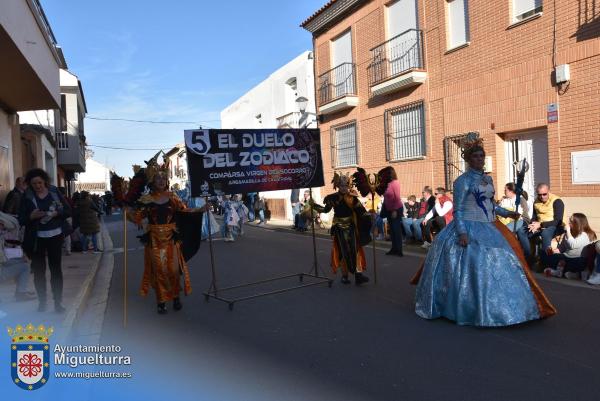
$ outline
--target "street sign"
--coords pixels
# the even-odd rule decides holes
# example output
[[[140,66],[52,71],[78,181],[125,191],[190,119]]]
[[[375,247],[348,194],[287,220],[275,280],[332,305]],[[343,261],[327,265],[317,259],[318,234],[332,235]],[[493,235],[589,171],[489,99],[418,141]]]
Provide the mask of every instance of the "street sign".
[[[547,123],[554,123],[558,122],[558,105],[554,103],[552,103],[547,106]]]

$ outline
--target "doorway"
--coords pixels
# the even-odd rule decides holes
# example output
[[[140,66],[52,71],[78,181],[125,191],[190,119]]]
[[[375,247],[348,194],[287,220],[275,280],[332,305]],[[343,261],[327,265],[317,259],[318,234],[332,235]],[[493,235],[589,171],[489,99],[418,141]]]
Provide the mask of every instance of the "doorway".
[[[549,170],[547,129],[540,130],[530,131],[513,134],[507,134],[504,139],[505,143],[506,176],[508,180],[516,182],[517,168],[517,163],[526,157],[530,167],[525,176],[523,188],[529,195],[529,204],[533,202],[536,185],[543,182],[550,183]]]

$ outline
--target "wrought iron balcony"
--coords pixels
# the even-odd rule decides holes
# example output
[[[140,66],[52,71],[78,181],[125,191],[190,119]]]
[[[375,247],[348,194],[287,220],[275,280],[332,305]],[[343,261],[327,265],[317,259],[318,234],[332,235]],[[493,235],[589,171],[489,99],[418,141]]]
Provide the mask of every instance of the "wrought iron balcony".
[[[278,128],[298,128],[301,115],[301,113],[299,112],[292,112],[281,116],[276,119]]]
[[[372,60],[368,68],[369,85],[373,95],[387,93],[407,87],[422,83],[426,77],[424,70],[423,43],[422,30],[410,29],[397,36],[379,45],[371,50],[372,56]],[[389,80],[394,82],[385,83]]]
[[[335,111],[348,107],[353,107],[357,105],[356,69],[354,63],[343,63],[319,76],[318,81],[318,103],[320,108],[320,112],[328,112],[321,107],[346,97],[352,97],[356,99],[356,105],[353,100],[347,106],[344,102],[340,103],[341,107],[335,107]]]

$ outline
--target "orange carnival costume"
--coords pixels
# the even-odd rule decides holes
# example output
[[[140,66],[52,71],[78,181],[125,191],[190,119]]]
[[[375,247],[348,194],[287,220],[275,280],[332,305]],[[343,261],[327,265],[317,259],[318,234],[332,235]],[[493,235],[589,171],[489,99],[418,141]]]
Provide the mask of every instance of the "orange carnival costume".
[[[160,152],[147,162],[145,170],[135,166],[136,173],[129,185],[129,190],[123,195],[123,186],[121,177],[113,175],[112,182],[113,192],[122,203],[132,205],[133,209],[127,217],[141,227],[145,222],[145,232],[140,238],[144,245],[144,271],[140,291],[141,296],[147,296],[150,286],[155,290],[158,306],[158,313],[163,314],[167,312],[165,303],[172,300],[174,310],[180,310],[182,306],[179,296],[182,288],[181,277],[183,275],[183,293],[188,296],[192,290],[187,262],[196,252],[200,243],[200,227],[202,223],[202,212],[196,209],[188,209],[181,199],[174,193],[167,190],[169,166],[168,161],[161,165],[157,162]],[[142,193],[147,186],[148,190],[143,196]]]

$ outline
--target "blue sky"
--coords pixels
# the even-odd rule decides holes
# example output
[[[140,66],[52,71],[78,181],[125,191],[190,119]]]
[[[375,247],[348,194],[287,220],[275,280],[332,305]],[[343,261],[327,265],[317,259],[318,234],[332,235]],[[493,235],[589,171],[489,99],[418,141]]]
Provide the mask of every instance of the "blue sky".
[[[78,75],[83,85],[89,116],[143,120],[199,122],[205,127],[219,127],[220,111],[285,63],[304,51],[312,48],[311,34],[298,26],[301,22],[324,4],[327,0],[256,0],[252,1],[152,0],[114,0],[92,1],[70,0],[40,0],[43,6],[58,42],[62,46],[70,71]],[[183,139],[183,129],[197,127],[192,124],[170,125],[87,120],[85,128],[88,144],[130,148],[169,148]],[[96,160],[114,167],[119,174],[130,175],[132,165],[148,158],[154,152],[114,150],[92,147]]]

